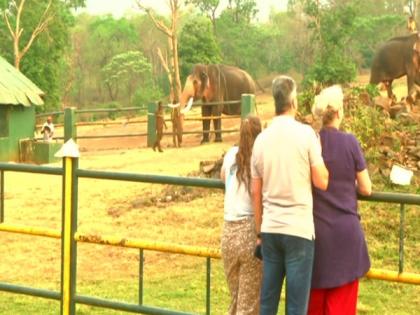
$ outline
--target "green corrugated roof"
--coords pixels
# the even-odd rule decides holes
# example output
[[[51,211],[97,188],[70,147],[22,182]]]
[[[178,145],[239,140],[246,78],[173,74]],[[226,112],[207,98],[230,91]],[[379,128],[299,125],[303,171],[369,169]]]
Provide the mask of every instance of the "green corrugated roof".
[[[45,94],[32,82],[18,70],[15,68],[2,57],[0,55],[0,105],[21,105],[25,106],[38,105],[43,105],[44,103],[41,97]]]

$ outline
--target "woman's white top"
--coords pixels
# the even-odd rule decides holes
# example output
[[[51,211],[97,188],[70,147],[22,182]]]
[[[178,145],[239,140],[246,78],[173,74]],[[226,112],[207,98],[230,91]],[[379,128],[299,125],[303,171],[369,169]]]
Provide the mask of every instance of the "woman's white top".
[[[245,184],[243,182],[240,186],[236,177],[237,169],[235,158],[239,148],[235,145],[226,153],[223,161],[222,170],[225,174],[225,185],[224,208],[224,221],[237,221],[254,215],[253,213],[250,195]]]

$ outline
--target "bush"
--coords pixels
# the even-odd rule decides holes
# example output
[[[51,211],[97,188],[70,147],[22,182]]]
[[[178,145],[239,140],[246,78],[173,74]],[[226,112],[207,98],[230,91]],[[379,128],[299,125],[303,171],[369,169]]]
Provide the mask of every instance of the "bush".
[[[356,78],[357,72],[356,65],[351,59],[346,57],[342,55],[337,51],[323,57],[318,57],[314,64],[310,67],[305,78],[303,83],[305,87],[310,86],[314,84],[314,82],[320,82],[325,85],[342,84],[347,83],[352,81]]]
[[[312,87],[307,87],[304,91],[298,94],[298,104],[299,111],[302,115],[306,115],[311,114],[312,103],[313,104],[314,103],[314,99],[317,91],[316,86],[310,86]]]
[[[342,124],[342,128],[346,131],[354,134],[359,141],[365,153],[366,159],[375,164],[380,155],[379,150],[379,144],[385,133],[392,131],[394,124],[390,121],[388,116],[384,114],[382,110],[368,105],[361,102],[359,96],[361,92],[367,92],[367,89],[359,88],[354,88],[346,98],[345,107],[345,118]]]

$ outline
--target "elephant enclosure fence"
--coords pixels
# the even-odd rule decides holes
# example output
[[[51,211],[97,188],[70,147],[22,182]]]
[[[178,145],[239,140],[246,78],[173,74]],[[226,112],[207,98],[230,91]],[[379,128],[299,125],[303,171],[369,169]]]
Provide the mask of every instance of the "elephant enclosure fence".
[[[156,103],[150,103],[147,109],[138,107],[115,109],[101,109],[83,110],[73,109],[76,119],[72,127],[76,130],[74,133],[82,150],[87,151],[92,150],[126,148],[135,148],[149,146],[153,143],[156,136],[156,117],[155,115],[157,107]],[[255,108],[254,103],[254,97],[253,95],[242,100],[226,102],[199,103],[194,103],[190,112],[185,114],[183,119],[184,123],[183,131],[184,139],[183,144],[187,146],[193,146],[198,145],[203,134],[202,122],[219,118],[226,122],[222,123],[224,128],[217,130],[212,129],[207,132],[211,135],[219,132],[222,134],[233,134],[239,132],[240,118],[245,116]],[[241,105],[242,111],[241,115],[221,115],[220,117],[210,116],[202,117],[201,110],[201,106],[235,105]],[[55,139],[60,140],[64,139],[64,127],[63,118],[64,112],[55,112],[37,115],[37,130],[40,130],[43,120],[47,116],[52,116],[56,126]],[[168,128],[163,133],[164,137],[163,141],[166,146],[172,146],[171,140],[174,135],[171,116],[172,109],[168,107],[165,110],[164,119]],[[94,121],[87,121],[87,119],[94,119],[99,113],[102,119]],[[42,140],[39,135],[35,140]]]

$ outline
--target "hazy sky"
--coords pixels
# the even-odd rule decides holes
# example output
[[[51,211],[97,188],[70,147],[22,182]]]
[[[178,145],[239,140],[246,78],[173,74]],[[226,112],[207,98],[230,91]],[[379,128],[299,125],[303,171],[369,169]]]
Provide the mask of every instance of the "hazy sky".
[[[127,13],[136,9],[135,0],[86,0],[87,8],[79,11],[87,11],[91,14],[112,14],[116,17],[120,17]],[[287,0],[256,0],[259,11],[257,18],[262,21],[267,20],[271,8],[275,9],[276,11],[285,9],[287,4]],[[164,14],[168,13],[168,9],[167,0],[141,0],[145,5],[156,9],[159,13]],[[221,0],[221,7],[226,6],[229,0]]]

